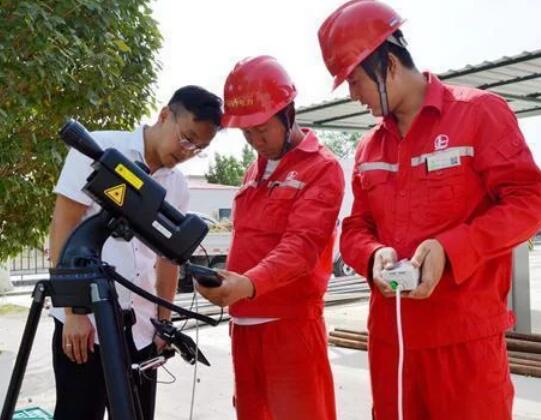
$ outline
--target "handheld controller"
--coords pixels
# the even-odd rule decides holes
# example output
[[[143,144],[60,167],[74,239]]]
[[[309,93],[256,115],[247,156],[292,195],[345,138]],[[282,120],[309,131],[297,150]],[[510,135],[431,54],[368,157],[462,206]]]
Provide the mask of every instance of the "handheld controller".
[[[414,267],[412,263],[408,260],[401,260],[392,269],[384,270],[382,272],[382,276],[384,281],[389,284],[392,289],[396,290],[399,286],[402,291],[410,291],[415,289],[419,285],[420,279],[420,273],[419,268]]]
[[[186,271],[186,275],[193,278],[201,285],[209,288],[220,287],[222,283],[222,279],[216,271],[207,267],[187,262],[184,266]]]
[[[198,361],[208,366],[211,366],[209,362],[198,347],[191,337],[183,333],[178,329],[174,325],[171,321],[165,320],[158,320],[151,318],[151,322],[156,330],[156,334],[166,342],[174,351],[178,352],[185,361],[192,365]],[[166,348],[162,353],[164,361],[172,356],[171,352]]]

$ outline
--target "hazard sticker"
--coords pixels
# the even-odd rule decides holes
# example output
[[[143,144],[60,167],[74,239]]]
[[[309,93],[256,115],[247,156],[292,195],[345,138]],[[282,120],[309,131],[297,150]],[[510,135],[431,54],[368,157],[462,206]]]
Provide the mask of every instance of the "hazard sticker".
[[[122,164],[118,164],[115,168],[115,172],[118,174],[125,180],[138,190],[140,190],[143,185],[143,181],[125,166]]]
[[[111,199],[114,203],[121,207],[123,207],[126,190],[126,184],[120,184],[120,185],[109,188],[104,191],[105,195]]]

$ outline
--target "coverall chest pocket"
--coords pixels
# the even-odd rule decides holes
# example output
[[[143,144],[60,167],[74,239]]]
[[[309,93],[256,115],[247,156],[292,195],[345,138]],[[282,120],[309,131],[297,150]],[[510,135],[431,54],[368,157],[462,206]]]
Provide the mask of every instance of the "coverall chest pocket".
[[[256,205],[257,201],[252,199],[257,189],[251,187],[245,187],[238,191],[233,200],[232,217],[233,226],[236,229],[243,226],[254,226],[256,217],[253,217],[255,212],[252,212],[253,208],[249,203]]]
[[[287,225],[287,221],[296,198],[299,192],[297,188],[279,186],[275,187],[269,188],[268,195],[263,211],[263,216],[260,221],[263,228],[270,232],[283,232]]]
[[[378,170],[376,171],[369,171],[363,172],[359,175],[360,179],[361,188],[365,191],[368,196],[368,205],[373,216],[377,222],[382,220],[387,212],[390,210],[390,203],[388,203],[390,186],[389,184],[390,180],[390,172]]]
[[[463,164],[458,166],[427,172],[426,168],[422,168],[422,174],[417,181],[418,186],[415,188],[413,212],[418,216],[413,218],[420,224],[426,226],[442,225],[454,222],[461,216],[465,206],[466,199],[465,188],[465,172]]]

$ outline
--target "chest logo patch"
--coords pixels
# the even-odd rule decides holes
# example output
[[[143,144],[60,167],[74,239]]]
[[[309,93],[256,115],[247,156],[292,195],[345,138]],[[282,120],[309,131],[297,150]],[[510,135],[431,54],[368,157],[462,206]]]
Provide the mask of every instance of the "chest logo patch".
[[[291,180],[295,180],[298,174],[297,171],[290,171],[287,175],[285,179],[286,181]]]
[[[443,150],[447,148],[449,144],[449,137],[444,134],[440,134],[435,138],[434,143],[434,150],[436,151]]]

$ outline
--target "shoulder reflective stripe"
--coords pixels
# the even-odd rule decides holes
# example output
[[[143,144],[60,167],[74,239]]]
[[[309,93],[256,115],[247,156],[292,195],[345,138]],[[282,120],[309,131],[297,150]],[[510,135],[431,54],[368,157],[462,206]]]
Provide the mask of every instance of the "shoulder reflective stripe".
[[[276,181],[268,183],[268,187],[270,188],[279,187],[289,187],[294,188],[299,190],[304,188],[306,184],[304,182],[294,179],[286,179],[284,182]]]
[[[398,172],[399,166],[398,164],[394,164],[383,162],[368,162],[366,163],[361,163],[358,167],[359,172],[363,172],[377,170],[381,170],[393,172]]]
[[[448,153],[456,154],[459,156],[466,156],[473,157],[475,153],[474,147],[470,146],[465,146],[461,147],[454,147],[430,153],[424,154],[420,156],[414,157],[411,160],[411,166],[415,167],[425,163],[427,159],[436,156],[440,155],[444,155]]]

